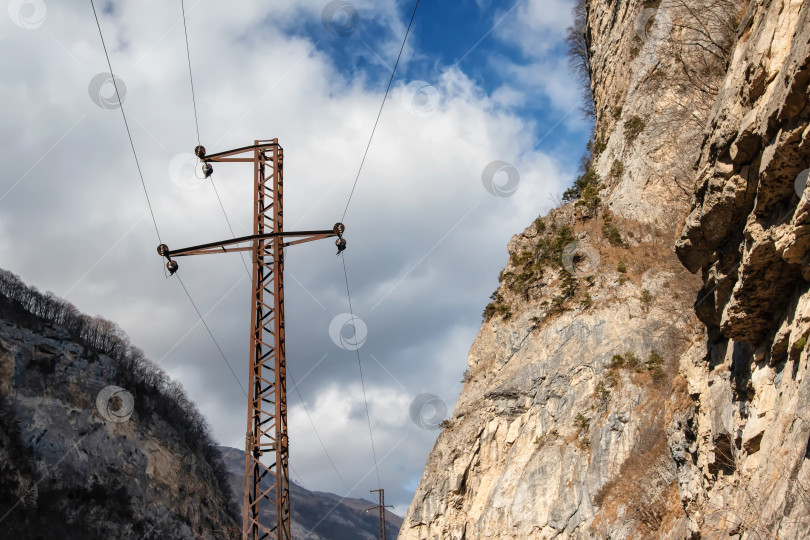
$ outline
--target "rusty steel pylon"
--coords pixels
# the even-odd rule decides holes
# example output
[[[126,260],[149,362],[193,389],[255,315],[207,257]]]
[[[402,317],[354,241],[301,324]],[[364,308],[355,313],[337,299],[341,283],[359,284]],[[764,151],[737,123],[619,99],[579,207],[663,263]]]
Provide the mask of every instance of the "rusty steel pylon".
[[[384,503],[384,489],[378,489],[374,490],[370,490],[371,493],[375,492],[379,492],[379,505],[365,510],[368,512],[372,510],[379,509],[379,540],[386,540],[385,521],[385,508],[394,508],[391,505],[387,506]]]
[[[267,539],[290,540],[290,494],[288,468],[289,444],[287,425],[287,409],[283,273],[284,267],[283,247],[335,236],[339,254],[347,246],[343,237],[344,227],[340,222],[330,230],[287,232],[283,230],[283,150],[276,139],[255,141],[254,145],[209,155],[201,145],[194,151],[203,163],[203,173],[207,178],[213,171],[212,162],[252,162],[254,171],[254,230],[252,235],[170,251],[164,243],[158,247],[158,253],[168,259],[167,268],[172,274],[179,269],[174,257],[217,253],[251,251],[253,255],[249,388],[247,420],[245,481],[243,515],[243,540],[262,540]],[[270,523],[261,514],[265,508],[275,508],[275,523]],[[264,454],[271,454],[269,461],[261,461]]]

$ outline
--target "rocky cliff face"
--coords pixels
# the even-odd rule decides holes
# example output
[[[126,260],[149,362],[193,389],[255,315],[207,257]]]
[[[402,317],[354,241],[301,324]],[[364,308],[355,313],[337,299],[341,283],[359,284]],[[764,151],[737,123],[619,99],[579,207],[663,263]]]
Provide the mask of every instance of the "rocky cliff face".
[[[120,362],[76,342],[64,327],[36,318],[0,294],[0,498],[0,538],[57,538],[70,540],[159,538],[183,540],[236,538],[240,530],[238,513],[229,508],[230,493],[210,456],[189,441],[187,432],[168,419],[172,412],[163,411],[153,395],[117,386],[127,377]]]
[[[509,242],[509,260],[469,356],[469,375],[449,425],[435,443],[399,539],[706,537],[800,537],[810,534],[809,424],[802,416],[810,391],[803,380],[810,315],[807,287],[810,240],[810,204],[804,194],[810,157],[808,149],[810,5],[807,1],[643,0],[588,0],[585,33],[596,116],[592,156],[569,199],[577,199],[538,220]]]
[[[697,187],[690,212],[677,244],[677,254],[690,271],[700,273],[704,281],[695,310],[707,329],[707,339],[696,343],[682,359],[682,366],[695,406],[673,421],[670,440],[676,462],[682,498],[693,531],[708,531],[718,536],[736,533],[744,537],[798,538],[810,536],[810,379],[806,379],[810,309],[808,286],[810,278],[810,205],[807,188],[810,148],[810,3],[804,1],[751,2],[739,30],[739,39],[711,115],[697,167]]]

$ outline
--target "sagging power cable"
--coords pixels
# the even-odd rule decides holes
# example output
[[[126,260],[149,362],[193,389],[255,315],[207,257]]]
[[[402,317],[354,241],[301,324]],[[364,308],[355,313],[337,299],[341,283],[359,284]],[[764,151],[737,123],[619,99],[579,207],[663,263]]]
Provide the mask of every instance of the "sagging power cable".
[[[118,102],[118,106],[121,112],[124,123],[143,189],[157,236],[160,244],[162,242],[155,216],[148,193],[130,130],[125,113],[123,104],[106,46],[93,0],[90,0],[91,5],[105,55]]]
[[[198,142],[198,146],[201,146],[201,141],[198,114],[196,104],[196,99],[190,54],[186,16],[184,5],[184,0],[181,0],[181,9],[183,20],[184,32],[191,93],[197,138]],[[213,177],[209,176],[208,178],[210,181],[232,237],[236,237],[231,223],[224,206],[223,202],[216,187]],[[240,259],[247,275],[250,279],[251,274],[244,259],[243,254],[240,253]]]
[[[382,487],[372,428],[368,403],[365,386],[361,360],[359,351],[359,347],[355,347],[364,402],[368,425],[373,457],[378,483],[378,489]],[[354,321],[353,308],[350,291],[347,270],[345,260],[345,251],[341,258],[343,267],[349,306],[349,311],[351,316],[351,320]]]
[[[290,378],[293,384],[293,386],[297,394],[308,419],[322,448],[334,471],[349,493],[351,490],[338,470],[333,460],[327,450],[322,440],[308,409],[297,384],[291,372],[287,370],[287,374]]]
[[[215,345],[223,360],[225,362],[234,378],[246,397],[248,396],[247,392],[235,372],[231,364],[228,360],[202,315],[197,306],[183,282],[179,274],[180,273],[175,273],[176,276],[194,309]]]
[[[405,35],[395,64],[379,110],[366,148],[355,180],[353,185],[345,208],[342,216],[339,222],[344,222],[347,211],[359,179],[359,177],[367,156],[386,101],[396,73],[397,68],[403,52],[420,0],[417,0],[415,4],[409,24]]]
[[[405,46],[419,5],[419,0],[416,0],[412,14],[395,63],[370,136],[354,182],[341,218],[339,222],[344,222],[352,198],[365,162],[369,152],[371,144],[395,76]],[[366,391],[359,348],[355,348],[368,426],[375,468],[379,490],[382,486],[374,439]],[[350,315],[354,321],[353,308],[345,259],[345,253],[343,253],[342,262],[349,306]]]
[[[162,244],[161,238],[153,209],[137,155],[130,129],[127,120],[123,105],[109,55],[106,46],[96,9],[95,10],[94,1],[90,0],[91,6],[94,16],[110,73],[111,78],[113,83],[132,152],[135,160],[139,176],[150,213],[158,239],[159,243]],[[235,373],[231,365],[204,319],[196,304],[178,274],[178,279],[188,298],[221,355],[243,392],[247,397],[247,393]],[[195,119],[196,117],[196,104],[195,106]]]
[[[193,107],[198,144],[201,145],[200,138],[199,124],[196,103],[193,78],[191,65],[190,52],[186,19],[186,15],[184,5],[184,0],[181,0],[181,7],[183,19],[185,41],[187,54],[187,58],[189,73]]]

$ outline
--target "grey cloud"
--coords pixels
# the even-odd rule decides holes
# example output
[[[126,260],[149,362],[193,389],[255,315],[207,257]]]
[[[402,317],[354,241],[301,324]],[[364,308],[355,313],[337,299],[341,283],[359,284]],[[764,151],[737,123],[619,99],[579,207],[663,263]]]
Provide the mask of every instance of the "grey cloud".
[[[505,113],[458,69],[430,82],[442,93],[441,107],[427,118],[412,115],[394,98],[387,104],[346,220],[347,263],[355,313],[368,324],[368,339],[360,350],[380,458],[391,452],[380,467],[388,499],[404,512],[436,434],[416,427],[407,414],[411,398],[426,391],[440,396],[452,411],[471,340],[505,258],[509,237],[529,224],[569,179],[563,167],[539,152],[519,153],[534,144],[529,122]],[[210,420],[221,443],[238,448],[244,435],[245,398],[201,325],[191,330],[198,318],[175,279],[164,278],[155,235],[119,111],[99,108],[87,95],[91,78],[107,68],[88,6],[50,2],[43,26],[26,31],[5,20],[0,29],[0,57],[2,110],[0,196],[26,175],[0,203],[0,261],[30,284],[66,297],[84,311],[116,320],[149,356],[161,365],[180,381]],[[382,96],[382,89],[370,90],[339,73],[311,39],[278,32],[303,14],[316,19],[323,4],[309,3],[299,10],[291,1],[274,6],[245,1],[235,9],[220,4],[189,10],[189,29],[203,143],[212,151],[238,146],[257,138],[278,137],[285,148],[285,222],[300,229],[330,227],[341,215]],[[167,3],[153,6],[147,19],[139,2],[124,1],[102,20],[115,72],[128,86],[124,105],[163,241],[172,248],[225,238],[230,234],[211,186],[189,191],[171,180],[168,165],[181,152],[192,152],[196,143],[179,9]],[[327,331],[333,316],[348,311],[341,263],[329,241],[289,249],[286,286],[289,367],[325,441],[351,487],[368,471],[369,443],[363,403],[355,392],[350,402],[322,402],[335,386],[356,391],[359,379],[355,353],[336,348]],[[244,272],[237,255],[181,259],[180,273],[202,312],[214,308],[205,319],[246,387],[250,287]],[[310,488],[345,493],[313,437],[307,417],[297,414],[291,428],[294,466]],[[250,232],[250,169],[219,165],[213,177],[237,234]],[[482,167],[494,160],[510,161],[521,173],[520,189],[509,199],[493,197],[480,185]],[[398,36],[405,31],[388,2],[376,14]],[[377,485],[372,473],[352,493],[361,497]],[[360,14],[374,12],[372,3],[357,3]],[[540,163],[549,175],[545,181],[532,172]],[[400,93],[410,79],[403,75],[393,90]],[[298,406],[298,394],[289,394],[291,410]]]

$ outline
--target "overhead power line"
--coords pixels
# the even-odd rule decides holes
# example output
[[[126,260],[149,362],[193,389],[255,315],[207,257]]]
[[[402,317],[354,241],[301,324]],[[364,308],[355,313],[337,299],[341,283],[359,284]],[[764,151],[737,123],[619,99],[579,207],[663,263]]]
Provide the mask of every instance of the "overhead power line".
[[[347,490],[347,495],[351,490],[351,489],[341,475],[326,448],[322,440],[308,409],[297,384],[291,372],[289,370],[287,374],[290,378],[301,403],[318,440],[334,471]]]
[[[201,145],[201,141],[198,115],[197,111],[191,60],[185,9],[184,6],[184,0],[181,0],[181,8],[183,19],[185,41],[186,47],[188,68],[193,108],[198,145]],[[211,175],[210,181],[231,234],[235,239],[235,234],[229,218],[226,211],[222,200],[216,187],[213,177]],[[243,254],[240,253],[240,259],[247,275],[250,279],[251,274],[244,259]]]
[[[351,491],[348,485],[343,478],[335,464],[324,443],[291,372],[287,372],[293,383],[293,386],[298,396],[313,430],[325,454],[335,473],[347,490]],[[184,0],[181,0],[181,7],[183,15],[184,31],[188,64],[191,91],[198,145],[201,145],[201,141],[199,127],[199,118],[197,112],[189,44],[187,26],[184,5]],[[231,236],[235,238],[235,234],[221,198],[214,182],[213,177],[209,177],[216,196],[230,232]],[[249,278],[251,274],[244,260],[242,252],[240,255],[240,259]],[[220,352],[230,368],[230,365],[220,349]],[[210,334],[212,332],[206,327]],[[189,300],[193,302],[189,295]]]
[[[340,221],[344,221],[361,173],[370,149],[371,144],[395,76],[405,46],[419,5],[419,0],[416,0],[412,14],[395,63],[370,136],[354,182]],[[368,403],[359,348],[355,348],[367,420],[370,439],[378,484],[378,488],[382,490],[382,485],[379,470]],[[342,260],[350,314],[354,321],[353,309],[344,252]]]
[[[152,220],[155,228],[159,243],[162,243],[154,212],[151,203],[135,148],[131,133],[126,117],[123,104],[118,87],[104,39],[100,24],[94,4],[92,0],[90,0],[91,5],[105,55],[118,102],[132,151],[136,164],[138,172]]]
[[[363,167],[370,149],[371,144],[395,76],[397,68],[399,63],[411,29],[420,0],[416,0],[412,14],[395,63],[381,104],[359,168],[340,221],[344,221],[353,195],[355,191]],[[367,397],[359,348],[355,348],[357,359],[370,439],[378,484],[378,488],[382,489],[382,485],[379,470]],[[349,306],[349,310],[353,322],[354,316],[344,252],[342,262]]]
[[[394,79],[398,65],[404,49],[420,0],[417,0],[414,7],[412,15],[395,64],[379,110],[366,148],[355,180],[350,193],[347,203],[340,221],[343,222],[356,187],[364,164],[368,153],[388,95]]]
[[[237,383],[246,397],[248,396],[246,389],[245,389],[223,351],[206,322],[182,280],[178,272],[176,273],[178,280],[186,294],[193,307],[216,347]]]
[[[90,0],[94,16],[123,119],[138,173],[159,243],[162,242],[154,211],[151,202],[126,116],[109,55],[93,0]],[[346,204],[341,221],[345,218],[352,198],[357,186],[361,172],[367,157],[388,96],[412,26],[420,0],[416,0],[412,14],[396,61],[390,78],[360,165]],[[181,0],[181,6],[192,102],[198,146],[201,144],[199,117],[197,109],[187,24],[184,0]],[[243,392],[247,397],[247,392],[198,308],[178,273],[178,280],[185,293],[232,375]],[[371,445],[378,485],[381,489],[381,481],[364,378],[359,350],[355,349],[357,359]],[[348,488],[339,471],[327,450],[297,386],[290,376],[309,420],[326,456],[342,483]],[[354,318],[347,268],[344,256],[342,260],[350,314]],[[212,185],[232,237],[236,237],[221,198],[212,180]],[[250,277],[250,272],[241,254],[239,254],[246,272]]]
[[[365,386],[359,350],[356,346],[355,351],[357,355],[357,359],[363,396],[365,407],[373,456],[378,484],[378,486],[381,490],[381,482],[378,463],[373,435],[372,427]],[[353,309],[345,260],[345,251],[341,258],[343,266],[344,274],[349,305],[349,310],[353,322],[354,320]]]
[[[183,18],[184,31],[189,73],[192,98],[198,144],[199,145],[201,144],[198,118],[197,112],[193,78],[191,64],[189,43],[188,40],[188,35],[185,10],[184,5],[184,0],[181,0],[181,7]]]
[[[97,26],[102,45],[116,94],[133,155],[135,160],[139,176],[150,213],[158,239],[158,243],[162,244],[161,238],[156,220],[140,165],[129,126],[127,121],[126,116],[109,55],[107,50],[99,20],[94,4],[93,0],[90,0],[91,6]],[[243,392],[247,397],[247,393],[235,373],[230,363],[227,359],[222,349],[201,314],[189,292],[178,275],[178,279],[188,298],[221,355]],[[195,106],[195,119],[196,117],[196,104]]]

